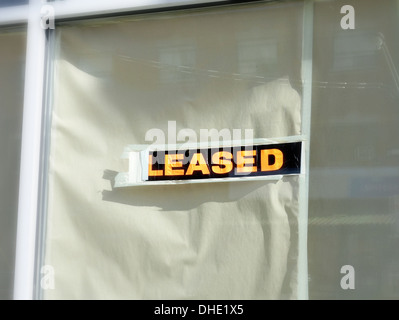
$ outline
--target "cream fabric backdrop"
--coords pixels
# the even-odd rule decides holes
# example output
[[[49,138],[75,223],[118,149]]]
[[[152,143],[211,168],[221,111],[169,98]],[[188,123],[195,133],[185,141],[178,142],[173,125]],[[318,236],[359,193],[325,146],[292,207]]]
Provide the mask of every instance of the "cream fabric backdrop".
[[[53,266],[55,271],[55,289],[45,291],[46,299],[282,299],[296,297],[298,188],[298,176],[288,176],[279,181],[221,183],[213,184],[140,187],[112,189],[112,180],[117,172],[127,172],[127,162],[119,157],[127,144],[144,143],[145,132],[153,127],[167,131],[167,120],[176,120],[177,129],[190,128],[199,133],[199,129],[253,129],[255,138],[283,137],[301,134],[300,93],[294,86],[299,82],[302,6],[245,5],[230,8],[204,9],[187,12],[148,15],[57,27],[57,56],[55,72],[54,108],[52,121],[46,254],[45,264]]]

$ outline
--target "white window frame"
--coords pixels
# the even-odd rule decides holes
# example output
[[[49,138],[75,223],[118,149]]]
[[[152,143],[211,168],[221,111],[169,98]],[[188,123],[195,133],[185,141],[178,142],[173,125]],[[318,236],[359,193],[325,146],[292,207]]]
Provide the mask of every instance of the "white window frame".
[[[55,20],[73,20],[98,16],[119,15],[157,9],[176,8],[188,6],[220,4],[220,5],[232,3],[228,0],[87,0],[68,0],[60,1],[30,0],[28,5],[24,5],[0,8],[0,28],[15,25],[27,25],[27,40],[23,116],[18,211],[17,236],[14,287],[14,300],[30,300],[39,298],[35,285],[37,281],[37,244],[40,203],[41,179],[40,175],[43,146],[43,129],[46,106],[46,81],[48,76],[46,69],[46,58],[49,53],[47,45],[50,37],[46,37],[47,31],[40,27],[41,15],[41,8],[45,5],[50,5],[54,8]],[[302,134],[307,138],[304,144],[305,158],[305,165],[303,169],[305,173],[309,173],[310,118],[311,102],[313,27],[313,0],[305,0],[304,17],[302,59],[302,78],[303,86],[302,109]],[[300,179],[299,239],[298,276],[298,299],[308,299],[307,237],[308,213],[308,174],[303,174]]]

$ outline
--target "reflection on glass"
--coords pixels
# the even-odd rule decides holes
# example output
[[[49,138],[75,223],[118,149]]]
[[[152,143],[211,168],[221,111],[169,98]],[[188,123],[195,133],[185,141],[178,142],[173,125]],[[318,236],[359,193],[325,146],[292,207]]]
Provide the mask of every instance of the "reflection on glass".
[[[342,30],[338,22],[341,3],[315,3],[315,12],[314,58],[313,62],[314,76],[312,116],[309,229],[309,244],[310,298],[315,299],[370,299],[399,299],[399,205],[399,92],[398,82],[399,42],[397,36],[399,30],[397,2],[393,1],[347,1],[344,3],[353,5],[356,13],[356,25],[354,30]],[[352,265],[355,271],[355,290],[343,290],[340,283],[344,274],[339,272],[343,265]]]
[[[23,79],[25,55],[25,32],[18,32],[14,30],[0,30],[0,125],[0,299],[10,299],[12,296],[12,289],[14,274],[17,209],[19,176],[19,171],[22,123],[23,90],[24,84]]]
[[[28,4],[29,0],[0,0],[0,8],[3,7],[17,6],[20,5]]]

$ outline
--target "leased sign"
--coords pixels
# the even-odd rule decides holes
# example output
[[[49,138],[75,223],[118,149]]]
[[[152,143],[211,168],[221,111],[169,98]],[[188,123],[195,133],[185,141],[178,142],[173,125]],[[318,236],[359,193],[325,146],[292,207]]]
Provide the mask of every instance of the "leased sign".
[[[301,154],[302,142],[295,142],[293,143],[288,143],[265,145],[241,146],[183,150],[149,151],[148,158],[148,175],[145,181],[183,180],[202,179],[229,178],[294,174],[299,174],[301,165]]]

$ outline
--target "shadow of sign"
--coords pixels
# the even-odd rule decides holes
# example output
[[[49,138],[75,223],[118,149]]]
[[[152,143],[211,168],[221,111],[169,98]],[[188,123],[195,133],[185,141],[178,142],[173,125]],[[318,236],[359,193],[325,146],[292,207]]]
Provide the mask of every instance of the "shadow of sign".
[[[104,170],[103,179],[110,181],[111,186],[111,190],[103,190],[101,198],[105,201],[114,202],[132,206],[148,206],[161,208],[164,211],[180,211],[194,209],[205,203],[213,202],[222,203],[235,202],[247,196],[252,197],[259,202],[259,195],[256,191],[269,184],[275,184],[280,181],[249,181],[190,184],[155,185],[134,187],[114,188],[115,178],[118,172],[110,170]]]

